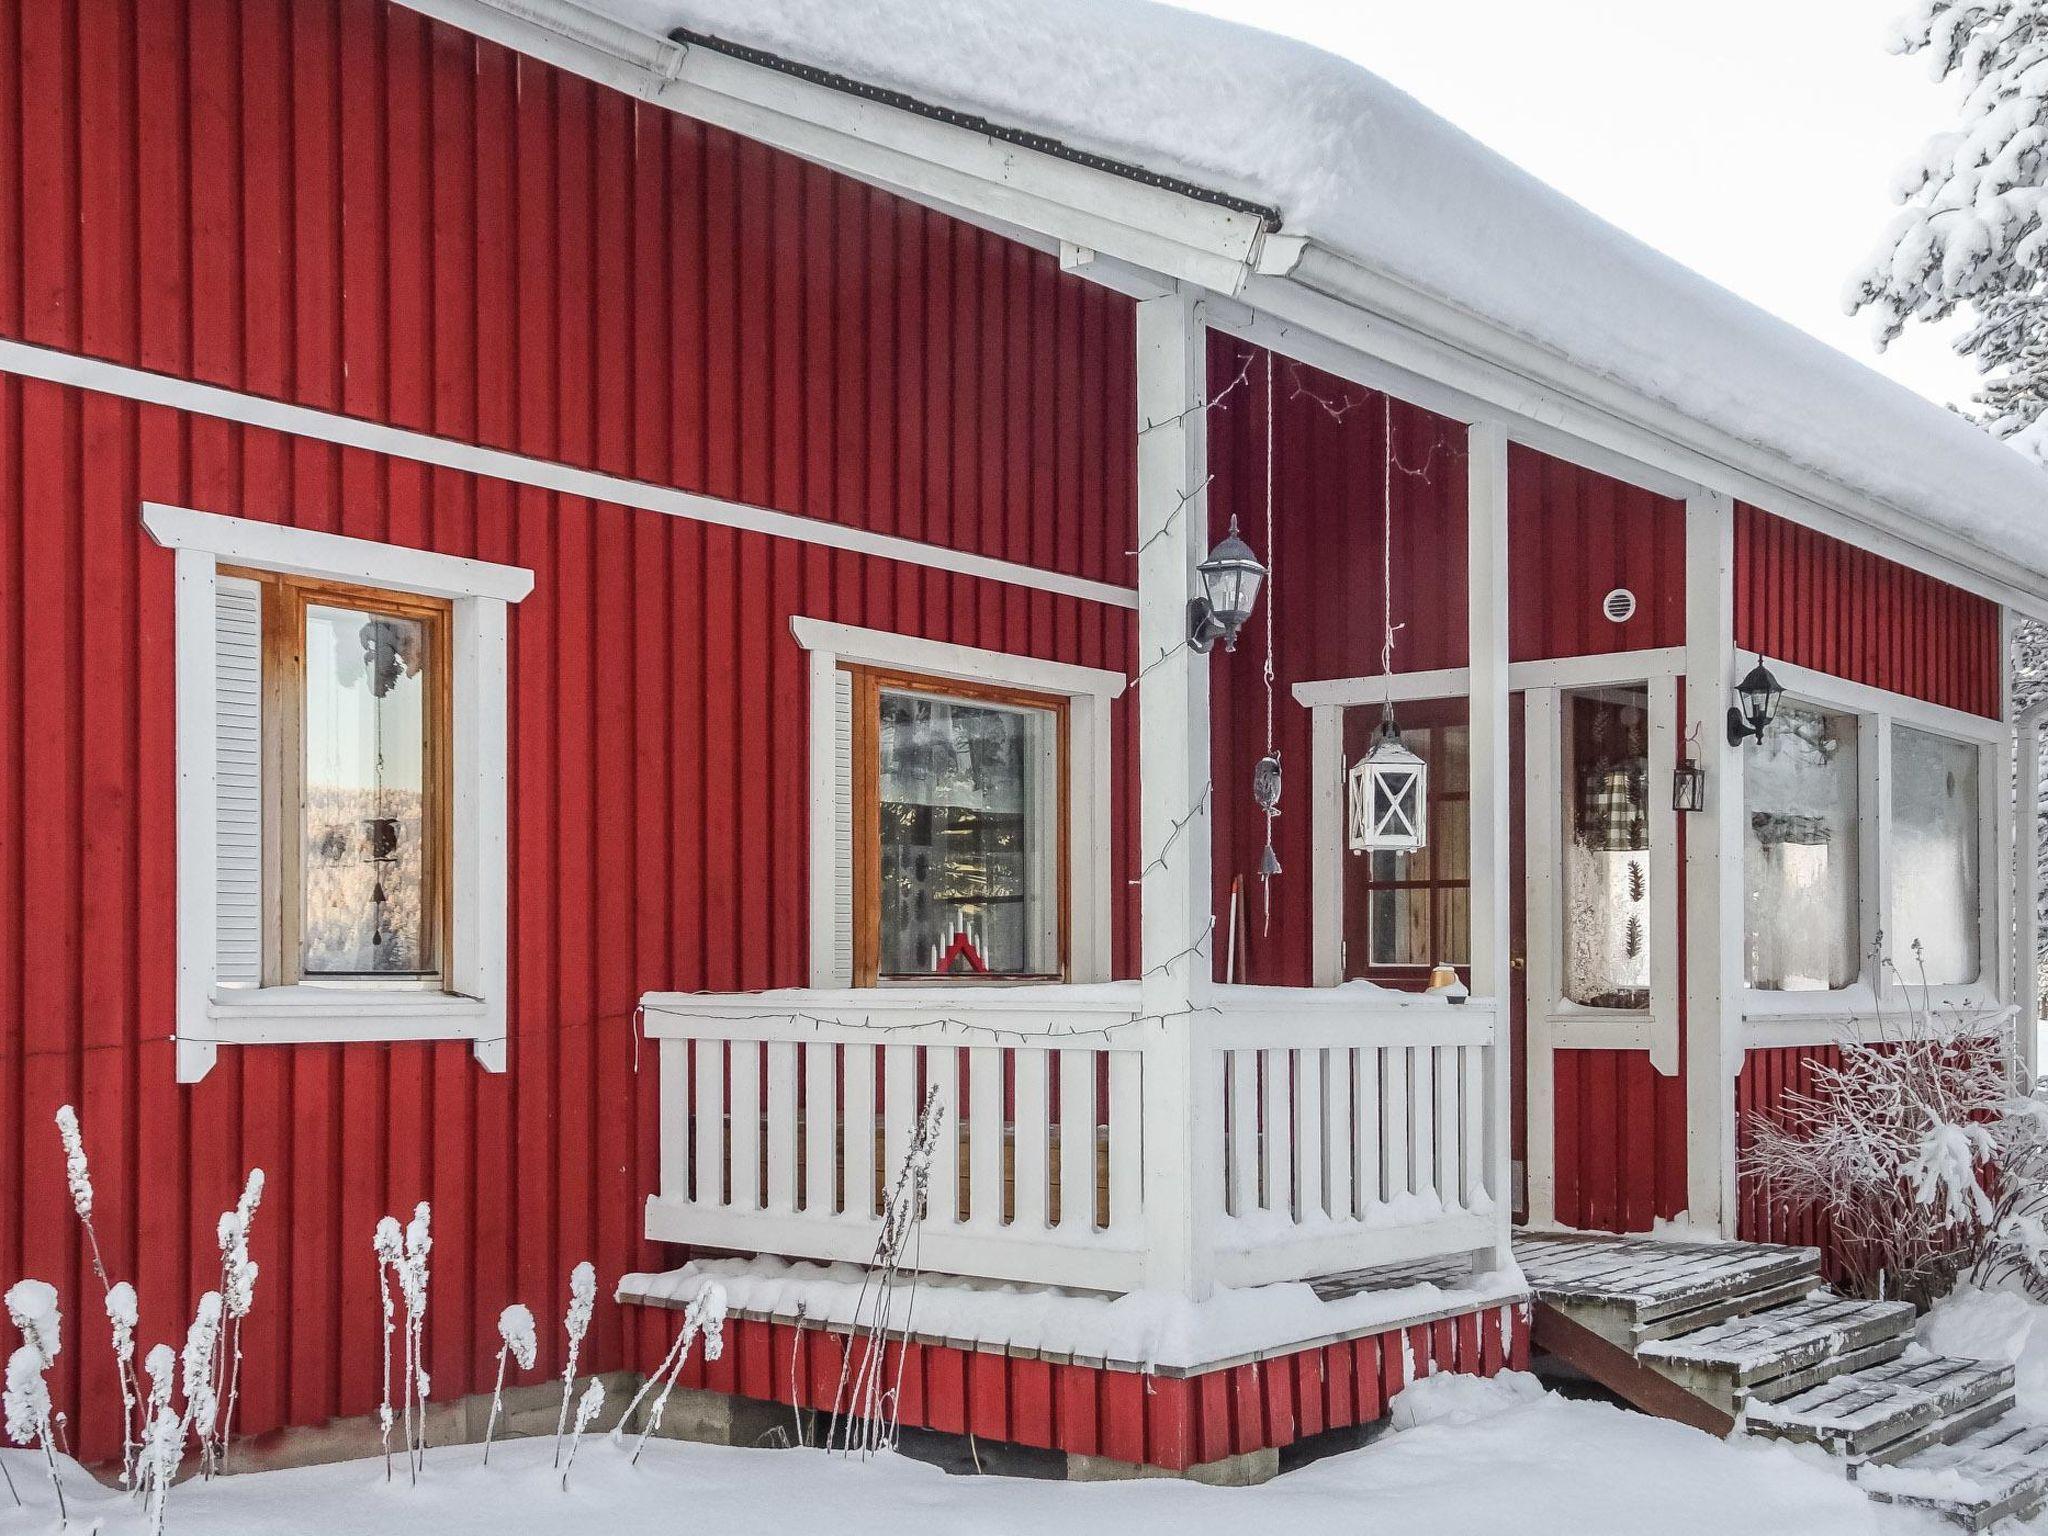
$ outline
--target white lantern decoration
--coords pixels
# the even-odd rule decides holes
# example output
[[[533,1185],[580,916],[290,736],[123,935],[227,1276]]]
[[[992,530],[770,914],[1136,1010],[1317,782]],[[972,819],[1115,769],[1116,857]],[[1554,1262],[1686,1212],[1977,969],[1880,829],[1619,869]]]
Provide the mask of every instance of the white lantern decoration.
[[[1349,812],[1349,846],[1352,851],[1415,852],[1427,844],[1427,763],[1403,744],[1390,713],[1382,722],[1369,752],[1350,769],[1348,776]]]

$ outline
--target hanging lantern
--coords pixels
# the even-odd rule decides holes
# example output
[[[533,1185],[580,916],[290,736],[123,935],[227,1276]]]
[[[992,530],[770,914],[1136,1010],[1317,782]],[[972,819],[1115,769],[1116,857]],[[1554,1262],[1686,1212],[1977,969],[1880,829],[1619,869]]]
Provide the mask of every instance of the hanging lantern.
[[[1784,690],[1764,664],[1759,654],[1756,664],[1736,687],[1738,703],[1730,706],[1727,717],[1728,737],[1731,745],[1740,746],[1747,737],[1760,739],[1777,712]]]
[[[1699,762],[1690,756],[1680,760],[1674,772],[1672,805],[1674,810],[1681,813],[1701,812],[1705,808],[1706,772]]]
[[[1404,745],[1390,711],[1383,718],[1370,751],[1348,772],[1349,846],[1353,852],[1373,851],[1414,852],[1427,845],[1427,763]]]
[[[1234,515],[1227,535],[1196,568],[1202,587],[1201,594],[1189,600],[1189,645],[1196,652],[1207,653],[1220,638],[1226,651],[1234,651],[1238,633],[1250,616],[1267,569],[1240,535]]]

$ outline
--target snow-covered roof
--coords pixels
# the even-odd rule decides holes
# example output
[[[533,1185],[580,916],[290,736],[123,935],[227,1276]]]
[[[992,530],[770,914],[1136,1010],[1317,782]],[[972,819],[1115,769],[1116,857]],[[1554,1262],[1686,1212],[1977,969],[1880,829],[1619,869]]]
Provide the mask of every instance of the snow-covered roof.
[[[2048,586],[2048,474],[1948,411],[1723,289],[1593,215],[1358,65],[1294,40],[1142,0],[585,0],[619,20],[657,34],[680,27],[1062,141],[1066,145],[1281,210],[1285,229],[1845,490],[1852,501],[1871,500],[1950,532]]]

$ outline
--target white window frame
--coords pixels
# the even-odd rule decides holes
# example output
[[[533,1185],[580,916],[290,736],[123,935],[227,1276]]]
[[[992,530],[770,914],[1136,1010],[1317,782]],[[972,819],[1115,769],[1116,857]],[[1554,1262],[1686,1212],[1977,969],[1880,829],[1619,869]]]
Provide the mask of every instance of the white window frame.
[[[790,627],[798,645],[808,654],[810,694],[810,986],[822,989],[851,987],[843,936],[852,871],[844,868],[838,765],[844,749],[836,706],[837,681],[841,664],[878,667],[930,678],[980,684],[1064,697],[1068,701],[1069,935],[1067,982],[1110,980],[1112,917],[1112,702],[1123,693],[1127,680],[1121,672],[1056,662],[795,616]]]
[[[1910,976],[1910,953],[1891,955],[1913,996],[1938,1013],[1989,1013],[2001,1007],[2008,981],[2002,974],[1998,939],[2009,883],[1999,849],[2005,759],[2011,727],[2007,721],[1977,716],[1777,660],[1768,662],[1790,701],[1856,718],[1858,735],[1859,859],[1859,974],[1849,988],[1786,993],[1743,986],[1743,1014],[1751,1048],[1828,1043],[1850,1034],[1875,1040],[1902,1015],[1908,1000],[1899,979],[1879,969],[1870,953],[1876,934],[1885,933],[1888,952],[1893,941],[1891,883],[1892,835],[1891,777],[1892,727],[1897,724],[1978,747],[1979,965],[1975,980],[1923,990]]]
[[[213,1067],[220,1045],[466,1039],[486,1071],[505,1071],[507,876],[506,630],[508,606],[531,592],[534,574],[526,569],[161,504],[144,503],[141,520],[158,545],[174,550],[177,804],[177,1081],[196,1082]],[[452,608],[451,932],[444,993],[311,983],[266,988],[220,987],[216,975],[215,617],[218,567],[224,564],[446,599]]]

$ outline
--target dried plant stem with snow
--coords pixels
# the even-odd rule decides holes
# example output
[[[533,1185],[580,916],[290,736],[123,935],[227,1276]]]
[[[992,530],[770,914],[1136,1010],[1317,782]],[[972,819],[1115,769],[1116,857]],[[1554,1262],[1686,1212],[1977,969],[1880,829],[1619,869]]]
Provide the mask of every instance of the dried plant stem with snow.
[[[52,1407],[45,1374],[61,1352],[61,1315],[56,1288],[41,1280],[23,1279],[8,1289],[3,1300],[10,1320],[25,1340],[8,1358],[5,1371],[4,1426],[7,1438],[21,1446],[39,1445],[43,1452],[61,1522],[69,1520],[54,1440]]]
[[[568,1490],[569,1477],[580,1442],[587,1427],[602,1408],[605,1394],[601,1379],[594,1377],[587,1385],[577,1404],[566,1460],[562,1467],[561,1487],[564,1492]]]
[[[634,1446],[631,1461],[637,1464],[649,1434],[659,1428],[667,1400],[679,1378],[695,1340],[702,1335],[706,1360],[718,1360],[722,1354],[722,1333],[728,1297],[719,1282],[706,1279],[685,1310],[683,1328],[656,1371],[641,1385],[612,1433],[615,1443],[649,1391],[659,1387]]]
[[[405,1330],[401,1347],[398,1413],[411,1477],[415,1484],[424,1465],[426,1408],[431,1383],[424,1366],[423,1340],[427,1312],[432,1213],[427,1202],[419,1202],[404,1229],[391,1215],[380,1218],[372,1241],[378,1263],[383,1329],[383,1395],[379,1413],[387,1476],[391,1477],[392,1379],[392,1337],[395,1327],[393,1284],[405,1306]]]
[[[571,1394],[577,1371],[581,1343],[589,1327],[594,1310],[596,1291],[596,1274],[594,1266],[587,1260],[575,1265],[570,1277],[570,1301],[565,1320],[568,1348],[563,1377],[563,1392],[556,1433],[554,1462],[557,1467],[561,1465],[563,1440],[568,1424]]]
[[[236,1206],[222,1215],[217,1225],[217,1239],[222,1259],[221,1288],[225,1334],[215,1360],[215,1393],[222,1406],[213,1435],[202,1444],[202,1471],[208,1477],[225,1463],[238,1393],[242,1353],[241,1338],[242,1324],[252,1307],[259,1267],[249,1255],[249,1235],[253,1216],[261,1200],[264,1186],[264,1172],[259,1167],[250,1171]]]
[[[853,1328],[843,1359],[825,1446],[869,1457],[896,1444],[904,1350],[898,1350],[896,1381],[884,1381],[889,1337],[907,1338],[919,1271],[914,1254],[926,1208],[932,1160],[945,1113],[935,1085],[927,1091],[902,1166],[891,1186],[873,1256],[856,1302]],[[899,1287],[903,1288],[906,1257],[910,1262],[902,1322],[895,1319]]]
[[[502,1412],[502,1396],[508,1360],[515,1360],[521,1370],[532,1370],[537,1359],[537,1341],[535,1321],[529,1307],[515,1303],[504,1308],[499,1318],[498,1329],[501,1339],[492,1403],[484,1443],[483,1462],[488,1465],[495,1426]]]
[[[147,1526],[153,1536],[159,1536],[164,1527],[167,1497],[182,1457],[184,1431],[181,1417],[170,1407],[177,1357],[168,1345],[159,1344],[150,1351],[144,1365],[150,1384],[144,1411],[144,1428],[139,1449],[138,1486],[144,1500]]]
[[[106,1270],[93,1219],[95,1193],[76,1109],[68,1104],[60,1106],[54,1116],[65,1155],[67,1187],[86,1240],[94,1273],[101,1283],[123,1402],[123,1453],[121,1479],[123,1487],[134,1487],[134,1464],[141,1433],[141,1390],[133,1358],[133,1331],[136,1323],[135,1290],[126,1282],[112,1283]]]

